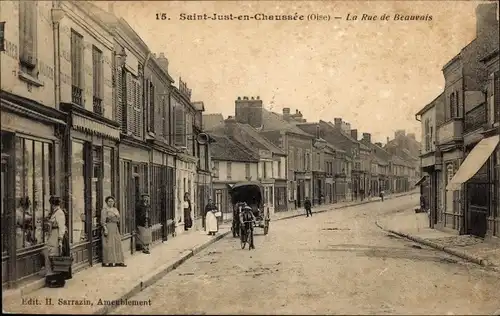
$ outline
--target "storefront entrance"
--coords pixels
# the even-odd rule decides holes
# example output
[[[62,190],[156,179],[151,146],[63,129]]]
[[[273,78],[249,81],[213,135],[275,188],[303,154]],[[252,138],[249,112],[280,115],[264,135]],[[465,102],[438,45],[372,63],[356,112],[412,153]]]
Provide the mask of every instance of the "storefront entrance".
[[[75,268],[91,265],[102,261],[101,216],[101,212],[104,206],[104,201],[107,196],[113,196],[114,188],[113,182],[114,148],[102,145],[98,145],[85,141],[73,139],[71,143],[71,169],[70,232]]]

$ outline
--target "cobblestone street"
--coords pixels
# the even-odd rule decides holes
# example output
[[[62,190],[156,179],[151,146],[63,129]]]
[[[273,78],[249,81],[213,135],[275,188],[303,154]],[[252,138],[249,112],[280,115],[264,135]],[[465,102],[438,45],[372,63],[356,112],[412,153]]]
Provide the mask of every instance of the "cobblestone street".
[[[302,217],[272,222],[269,235],[263,237],[261,229],[257,229],[256,251],[241,250],[238,239],[227,237],[197,255],[153,285],[131,299],[142,300],[151,300],[152,306],[124,306],[112,312],[117,314],[331,314],[492,314],[500,308],[498,297],[499,275],[441,252],[416,244],[386,233],[378,228],[373,222],[378,218],[413,208],[418,202],[418,196],[407,196],[376,203],[372,203],[315,215],[311,218]]]

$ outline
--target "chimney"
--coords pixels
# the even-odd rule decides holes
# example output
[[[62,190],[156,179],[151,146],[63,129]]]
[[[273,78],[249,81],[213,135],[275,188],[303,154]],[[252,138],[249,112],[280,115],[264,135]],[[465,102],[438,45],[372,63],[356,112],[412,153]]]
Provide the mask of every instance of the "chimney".
[[[226,135],[231,137],[234,136],[235,132],[236,126],[237,121],[235,120],[233,116],[228,116],[228,117],[225,121],[224,119],[225,127],[225,133]]]
[[[283,108],[283,110],[282,111],[284,120],[289,121],[290,119],[290,108],[286,107],[288,108]]]
[[[164,70],[164,71],[168,73],[168,69],[169,63],[168,59],[166,58],[164,53],[160,53],[158,58],[157,59],[157,60],[159,64]]]
[[[363,133],[363,140],[368,143],[371,143],[371,134],[369,133]]]
[[[351,136],[353,139],[358,140],[358,133],[357,129],[354,129],[350,131],[351,135]]]
[[[316,126],[316,138],[320,138],[321,136],[320,132],[320,128],[319,124],[317,125]]]
[[[390,140],[390,138],[388,137],[386,138],[387,144],[388,144]]]
[[[243,100],[239,97],[235,102],[235,118],[237,122],[244,124],[248,124],[255,128],[261,128],[263,125],[262,111],[263,107],[263,102],[260,98],[256,99],[253,97],[250,98],[244,95]]]
[[[334,125],[337,129],[341,129],[342,127],[342,118],[334,118]]]
[[[494,3],[487,3],[479,4],[476,8],[476,37],[481,40],[483,40],[483,37],[488,37],[494,33],[498,36],[498,30],[497,3],[493,2]],[[498,40],[498,38],[491,38],[491,40]]]

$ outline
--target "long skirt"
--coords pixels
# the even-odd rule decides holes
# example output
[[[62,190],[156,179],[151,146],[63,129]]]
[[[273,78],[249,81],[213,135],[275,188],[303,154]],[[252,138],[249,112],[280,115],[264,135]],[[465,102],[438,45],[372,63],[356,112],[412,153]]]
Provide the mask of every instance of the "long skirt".
[[[185,208],[184,211],[184,223],[185,229],[191,228],[192,226],[191,210],[187,208]]]
[[[142,246],[147,246],[152,243],[152,231],[150,227],[148,227],[138,226],[138,244],[140,244]]]
[[[107,229],[108,233],[106,237],[103,234],[103,264],[111,264],[124,263],[124,255],[122,246],[120,232],[119,234],[117,223],[113,222],[107,222]]]
[[[206,228],[207,232],[212,233],[217,232],[218,230],[218,226],[217,219],[213,212],[207,212],[206,217]]]

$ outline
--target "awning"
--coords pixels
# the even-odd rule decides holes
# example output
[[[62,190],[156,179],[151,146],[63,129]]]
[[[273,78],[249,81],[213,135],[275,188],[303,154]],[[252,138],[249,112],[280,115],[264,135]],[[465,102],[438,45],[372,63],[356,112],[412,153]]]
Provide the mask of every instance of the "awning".
[[[416,185],[414,186],[419,186],[424,180],[425,182],[426,176],[424,176],[414,184]]]
[[[460,166],[457,172],[448,184],[445,190],[454,191],[459,190],[462,184],[467,181],[475,175],[488,159],[498,144],[500,139],[500,135],[496,135],[481,140],[473,149],[469,154],[464,161]]]

